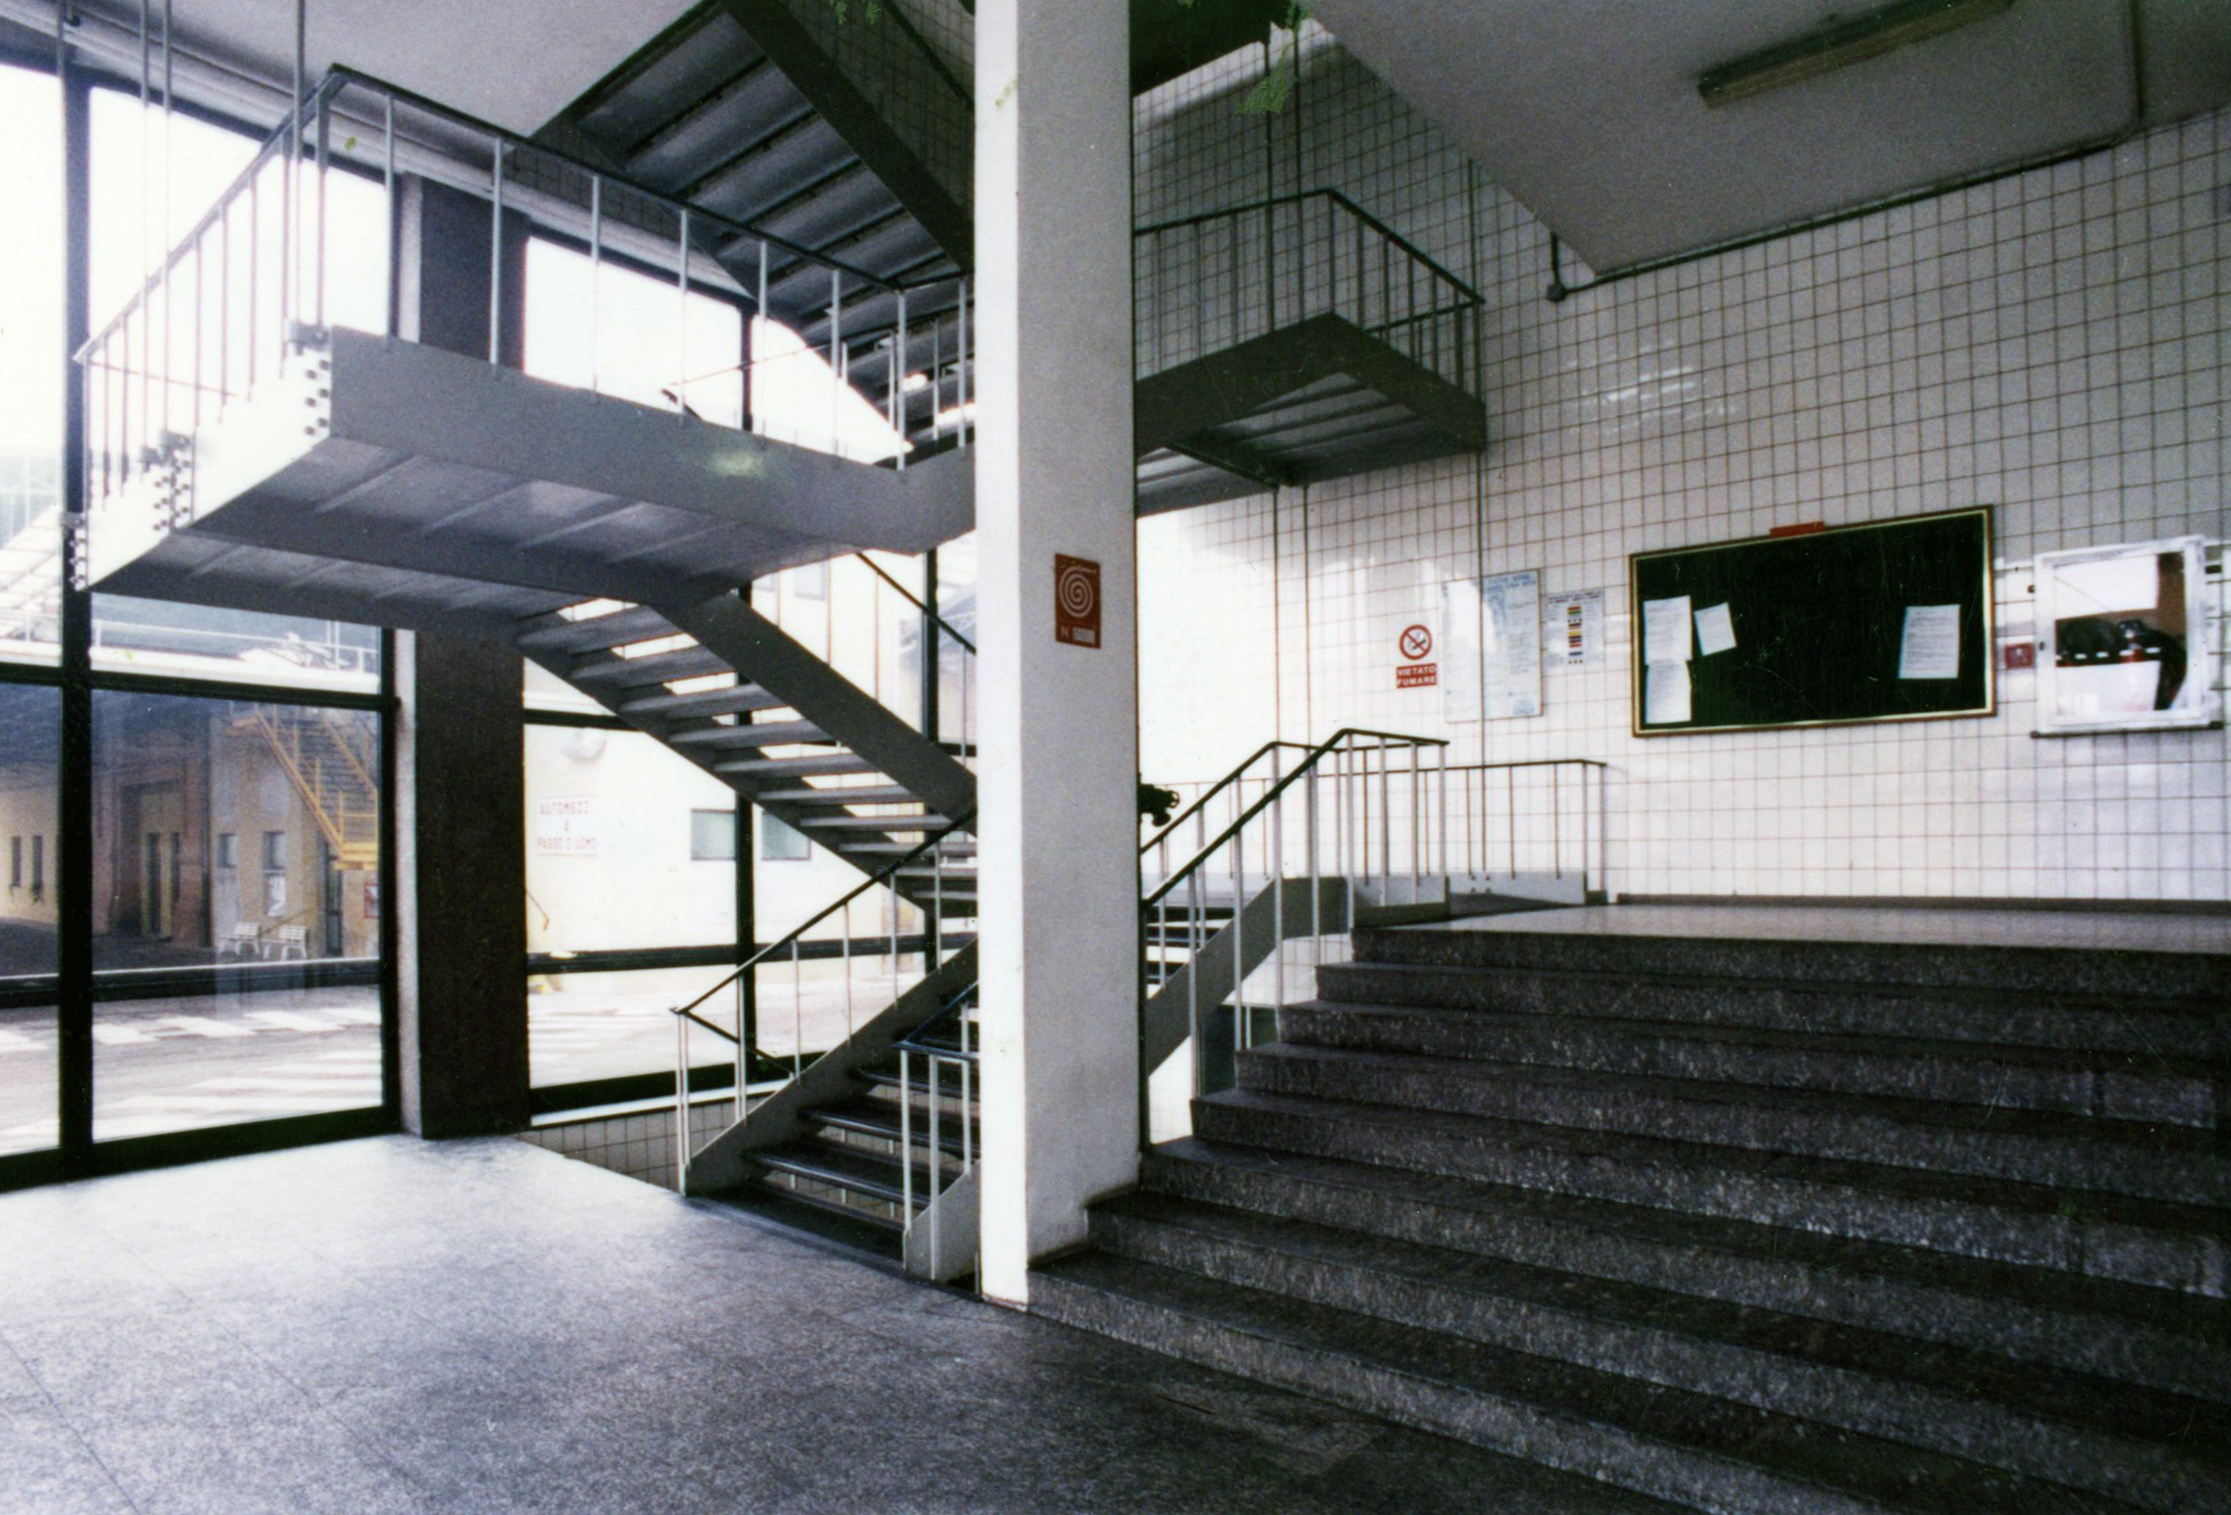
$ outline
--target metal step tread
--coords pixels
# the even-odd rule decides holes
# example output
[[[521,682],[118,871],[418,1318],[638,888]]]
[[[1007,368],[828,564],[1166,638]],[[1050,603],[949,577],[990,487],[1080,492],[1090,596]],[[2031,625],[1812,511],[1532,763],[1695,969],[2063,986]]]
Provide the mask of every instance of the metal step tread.
[[[763,791],[758,797],[761,801],[802,806],[920,803],[918,795],[900,785],[864,785],[847,788],[838,786],[811,786]]]
[[[879,773],[879,769],[866,759],[849,751],[821,754],[775,758],[747,758],[721,762],[715,765],[715,772],[745,777],[764,775],[776,778],[806,777]]]
[[[631,658],[602,654],[576,659],[567,676],[575,684],[635,686],[663,683],[680,679],[735,671],[723,657],[707,648],[695,645]]]
[[[863,1094],[805,1111],[801,1117],[810,1123],[894,1142],[901,1140],[900,1101]],[[957,1155],[964,1150],[958,1119],[948,1116],[940,1118],[940,1150]],[[917,1145],[927,1142],[927,1103],[915,1102],[912,1134]]]
[[[644,607],[631,607],[595,617],[572,619],[557,613],[523,622],[515,643],[521,650],[548,655],[603,651],[635,642],[674,634],[679,630],[658,611]]]
[[[839,1143],[808,1138],[751,1153],[751,1159],[767,1168],[893,1204],[904,1203],[905,1196],[902,1170],[898,1160]],[[933,1178],[928,1167],[918,1163],[914,1165],[914,1197],[917,1207],[926,1202]]]
[[[829,740],[828,734],[811,721],[795,721],[709,726],[672,733],[666,739],[671,745],[696,746],[750,748],[809,743]]]
[[[746,713],[785,708],[785,702],[778,696],[748,683],[729,687],[684,693],[661,693],[622,700],[617,707],[621,715],[630,717],[665,716],[678,719],[683,718]]]

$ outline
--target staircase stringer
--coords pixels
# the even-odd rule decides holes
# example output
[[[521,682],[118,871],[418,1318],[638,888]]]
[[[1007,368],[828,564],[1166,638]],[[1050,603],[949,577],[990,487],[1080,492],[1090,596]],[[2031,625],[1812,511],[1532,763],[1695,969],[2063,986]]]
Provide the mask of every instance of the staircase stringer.
[[[1191,1006],[1197,1003],[1202,1016],[1221,1009],[1245,976],[1259,967],[1286,941],[1299,936],[1342,933],[1350,929],[1351,886],[1344,877],[1319,877],[1313,901],[1311,881],[1305,877],[1265,883],[1236,916],[1213,935],[1147,1000],[1142,1010],[1141,1051],[1143,1068],[1156,1069],[1181,1047],[1191,1033]]]
[[[920,799],[932,813],[954,821],[975,813],[976,777],[940,747],[848,680],[739,597],[728,594],[685,607],[658,607],[661,614],[727,663]]]
[[[687,1181],[689,1192],[712,1192],[740,1185],[753,1176],[749,1153],[799,1138],[803,1130],[802,1118],[807,1109],[839,1100],[854,1089],[854,1072],[890,1055],[899,1039],[921,1026],[977,980],[977,949],[973,940],[922,978],[835,1048],[821,1055],[786,1085],[753,1108],[689,1160]]]
[[[653,739],[736,793],[740,799],[811,837],[816,834],[808,821],[827,812],[764,797],[778,789],[796,787],[795,779],[764,778],[719,771],[716,765],[725,756],[720,750],[671,742],[670,737],[677,724],[659,715],[638,716],[627,714],[618,698],[574,682],[570,676],[570,657],[565,653],[547,654],[521,647],[522,654],[578,692],[596,701],[604,711]],[[826,850],[867,874],[874,874],[888,859],[855,855],[845,848],[828,844],[827,838],[819,838]],[[883,834],[856,836],[847,840],[875,840]]]

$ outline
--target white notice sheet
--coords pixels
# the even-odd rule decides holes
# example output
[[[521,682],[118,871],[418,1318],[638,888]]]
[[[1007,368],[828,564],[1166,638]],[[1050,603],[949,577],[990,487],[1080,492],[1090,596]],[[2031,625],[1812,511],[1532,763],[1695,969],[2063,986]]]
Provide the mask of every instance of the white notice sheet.
[[[1686,662],[1650,664],[1645,671],[1644,725],[1686,724],[1692,717],[1691,680]]]
[[[1960,672],[1959,604],[1947,605],[1911,606],[1906,607],[1898,677],[1902,679],[1956,679]]]
[[[1645,664],[1686,664],[1692,655],[1690,596],[1685,596],[1643,602]]]
[[[1695,612],[1696,631],[1701,654],[1707,656],[1733,650],[1736,642],[1729,605],[1724,602],[1717,605],[1706,607]]]

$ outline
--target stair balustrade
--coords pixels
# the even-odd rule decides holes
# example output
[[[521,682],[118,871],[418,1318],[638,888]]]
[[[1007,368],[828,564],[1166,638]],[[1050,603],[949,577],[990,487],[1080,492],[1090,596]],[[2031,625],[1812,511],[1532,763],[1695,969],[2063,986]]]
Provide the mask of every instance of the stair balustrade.
[[[839,1055],[863,1024],[859,1001],[865,988],[878,1015],[899,1001],[905,991],[904,957],[919,956],[925,976],[951,955],[946,949],[969,939],[946,931],[945,866],[974,821],[970,815],[944,827],[808,917],[778,939],[761,947],[709,988],[671,1010],[676,1028],[677,1189],[688,1193],[692,1162],[702,1150],[692,1137],[689,1116],[693,1034],[701,1031],[714,1036],[733,1049],[736,1099],[735,1124],[741,1125],[757,1106],[781,1094],[823,1056]],[[817,928],[835,924],[846,1034],[835,1050],[807,1055],[805,963],[825,960],[827,954],[809,951]],[[770,1083],[764,1075],[780,1065],[760,1048],[754,974],[789,967],[792,1015],[789,1076]],[[899,892],[900,880],[930,869],[919,932],[901,931],[901,916],[912,906]],[[878,900],[889,929],[872,938],[855,935],[854,906],[867,898]],[[727,1026],[710,1017],[707,1006],[728,990],[736,990],[733,1020]],[[854,964],[862,956],[888,965],[873,984],[863,986]]]
[[[1483,303],[1478,292],[1407,239],[1336,190],[1327,188],[1277,196],[1141,227],[1135,234],[1136,370],[1144,378],[1324,315],[1338,318],[1381,340],[1467,395],[1479,395],[1473,315]]]

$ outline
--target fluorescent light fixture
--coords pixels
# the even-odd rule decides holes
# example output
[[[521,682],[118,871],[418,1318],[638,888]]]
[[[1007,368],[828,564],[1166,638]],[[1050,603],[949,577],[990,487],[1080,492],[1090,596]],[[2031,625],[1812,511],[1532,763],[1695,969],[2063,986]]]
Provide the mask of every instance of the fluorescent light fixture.
[[[2007,10],[2014,0],[1897,0],[1893,3],[1846,18],[1834,18],[1812,31],[1710,68],[1698,79],[1698,90],[1706,106],[1714,107],[1807,80],[1942,35]]]

